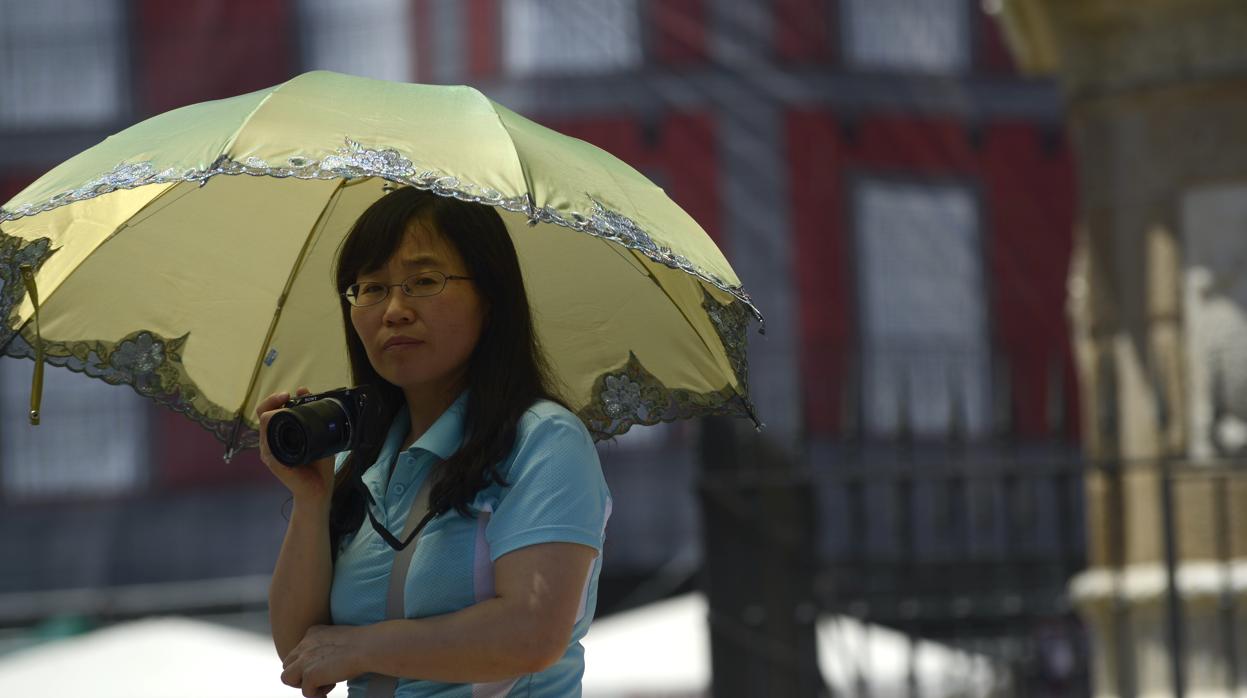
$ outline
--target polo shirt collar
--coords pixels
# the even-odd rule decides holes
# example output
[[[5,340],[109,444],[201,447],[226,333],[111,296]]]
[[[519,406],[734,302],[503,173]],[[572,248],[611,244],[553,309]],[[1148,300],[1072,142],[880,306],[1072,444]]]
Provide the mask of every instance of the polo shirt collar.
[[[407,450],[410,452],[417,449],[428,451],[442,460],[448,460],[462,445],[464,423],[468,394],[465,389],[417,441]],[[403,420],[409,423],[409,409],[405,403],[401,411]]]
[[[465,412],[468,394],[465,389],[438,418],[422,436],[407,450],[411,452],[417,449],[428,451],[442,460],[448,459],[460,446],[462,442]],[[404,438],[409,433],[410,419],[410,411],[405,402],[395,416],[391,424],[379,456],[378,461],[387,463],[397,456]]]
[[[414,456],[417,449],[427,451],[442,460],[448,459],[462,444],[464,416],[468,397],[466,389],[456,399],[415,443],[406,451]],[[405,402],[394,417],[376,462],[362,473],[362,480],[378,503],[383,500],[389,473],[389,466],[397,459],[404,437],[408,434],[410,423],[410,411]]]

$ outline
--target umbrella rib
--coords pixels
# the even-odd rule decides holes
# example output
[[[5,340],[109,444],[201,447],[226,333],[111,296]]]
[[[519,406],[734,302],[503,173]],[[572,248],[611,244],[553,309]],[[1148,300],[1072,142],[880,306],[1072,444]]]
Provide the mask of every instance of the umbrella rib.
[[[238,125],[220,151],[220,156],[233,157],[230,153],[237,142],[242,130],[246,127],[252,119],[282,87],[286,87],[287,81],[273,87],[269,91],[252,109],[244,118],[240,120]]]
[[[682,305],[676,301],[645,263],[647,259],[639,251],[628,249],[632,254],[640,260],[646,274],[667,298],[671,305],[676,307],[692,331],[702,342],[712,357],[715,352],[710,344],[694,324]],[[742,390],[748,387],[741,385]],[[604,241],[605,244],[612,244]],[[701,281],[696,281],[700,285]]]
[[[242,401],[237,408],[234,425],[227,445],[226,460],[228,461],[238,450],[237,443],[244,420],[244,411],[249,403],[256,386],[265,355],[275,333],[276,327],[280,320],[284,306],[296,277],[302,269],[313,240],[317,239],[323,230],[329,214],[338,204],[345,180],[339,178],[333,191],[305,239],[277,302],[273,317],[259,352]]]
[[[529,208],[527,212],[531,223],[535,220],[537,205],[529,171],[519,153],[514,138],[506,124],[494,106],[494,102],[478,90],[473,89],[489,103],[491,112],[494,116],[503,132],[511,144],[516,163],[524,180],[526,197]]]

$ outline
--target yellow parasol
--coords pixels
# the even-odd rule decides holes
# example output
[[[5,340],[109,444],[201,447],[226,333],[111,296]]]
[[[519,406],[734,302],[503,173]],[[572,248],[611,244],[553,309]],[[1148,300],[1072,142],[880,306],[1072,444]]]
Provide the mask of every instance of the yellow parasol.
[[[31,421],[38,421],[40,372],[44,361],[136,390],[206,426],[233,451],[256,443],[254,407],[263,396],[303,384],[317,391],[349,384],[346,349],[331,268],[337,246],[358,214],[391,187],[405,185],[495,206],[507,224],[519,254],[539,333],[568,402],[598,439],[621,433],[631,426],[709,414],[754,416],[747,395],[745,332],[750,317],[762,320],[727,261],[699,225],[650,181],[613,155],[524,119],[471,88],[394,83],[313,71],[266,90],[174,110],[130,127],[56,167],[0,208],[0,354],[37,359]]]

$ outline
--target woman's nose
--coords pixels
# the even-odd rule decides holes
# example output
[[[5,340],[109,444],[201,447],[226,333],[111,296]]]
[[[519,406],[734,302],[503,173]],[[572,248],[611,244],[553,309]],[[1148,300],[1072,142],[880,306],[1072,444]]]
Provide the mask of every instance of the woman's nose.
[[[384,306],[383,318],[388,323],[402,322],[414,319],[415,315],[413,299],[407,296],[401,289],[396,287],[391,289],[391,291],[383,302]]]

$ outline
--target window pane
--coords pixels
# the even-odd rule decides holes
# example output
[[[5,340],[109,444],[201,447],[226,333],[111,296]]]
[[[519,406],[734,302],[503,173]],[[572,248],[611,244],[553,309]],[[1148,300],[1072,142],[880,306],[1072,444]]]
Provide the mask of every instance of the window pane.
[[[0,467],[3,477],[0,482],[6,499],[40,498],[72,495],[101,496],[134,490],[140,486],[147,467],[148,439],[147,402],[127,386],[113,386],[64,369],[49,366],[45,368],[41,425],[31,426],[27,421],[33,361],[6,357],[0,359]]]
[[[860,68],[903,71],[954,73],[965,69],[969,64],[968,9],[966,0],[847,0],[844,4],[845,49],[848,62]]]
[[[863,355],[865,414],[867,428],[875,435],[894,435],[903,413],[915,435],[938,436],[949,434],[955,410],[970,436],[984,433],[988,426],[988,390],[990,362],[986,328],[985,293],[975,200],[964,187],[874,182],[865,182],[856,192],[858,279]]]
[[[514,74],[549,73],[594,73],[627,70],[640,65],[642,60],[636,0],[510,0],[503,4],[505,33],[504,52],[507,69]]]
[[[122,12],[119,0],[0,0],[0,85],[0,127],[48,127],[107,123],[120,117],[124,66]]]
[[[1247,185],[1229,182],[1204,184],[1187,190],[1181,198],[1181,253],[1184,293],[1183,314],[1186,368],[1186,396],[1189,456],[1199,460],[1217,457],[1241,457],[1247,453],[1247,235]],[[1148,241],[1158,269],[1171,262],[1164,241],[1168,231],[1151,230]]]
[[[347,3],[336,0],[301,0],[303,23],[305,68],[309,70],[320,69],[379,79],[408,82],[414,74],[414,59],[412,47],[413,28],[409,0],[357,0]]]

